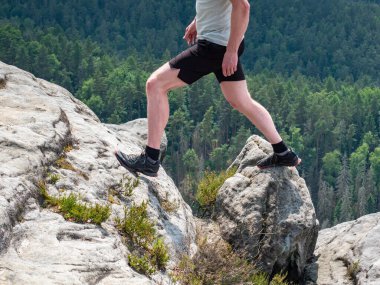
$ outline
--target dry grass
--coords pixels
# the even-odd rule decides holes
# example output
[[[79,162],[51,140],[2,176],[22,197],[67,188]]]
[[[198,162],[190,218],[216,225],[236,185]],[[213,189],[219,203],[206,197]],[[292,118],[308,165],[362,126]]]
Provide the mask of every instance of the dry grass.
[[[198,251],[192,259],[185,254],[171,274],[174,281],[184,285],[232,284],[274,285],[288,285],[285,281],[286,275],[277,274],[270,282],[267,274],[259,271],[254,264],[250,263],[242,256],[234,252],[229,244],[222,240],[214,242],[208,242],[206,238],[198,238]]]
[[[67,161],[66,157],[62,155],[55,161],[55,165],[59,168],[74,171],[75,173],[76,169],[71,163]]]

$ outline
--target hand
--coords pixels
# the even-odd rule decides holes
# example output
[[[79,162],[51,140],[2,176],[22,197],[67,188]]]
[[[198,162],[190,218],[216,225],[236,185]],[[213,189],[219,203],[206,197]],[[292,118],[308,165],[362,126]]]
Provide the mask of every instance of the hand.
[[[238,57],[237,52],[235,52],[227,50],[224,55],[222,66],[222,71],[224,76],[226,77],[230,76],[236,72],[237,70]]]
[[[194,44],[197,36],[196,24],[196,20],[194,19],[186,29],[185,32],[183,39],[185,39],[187,41],[188,45],[190,45]]]

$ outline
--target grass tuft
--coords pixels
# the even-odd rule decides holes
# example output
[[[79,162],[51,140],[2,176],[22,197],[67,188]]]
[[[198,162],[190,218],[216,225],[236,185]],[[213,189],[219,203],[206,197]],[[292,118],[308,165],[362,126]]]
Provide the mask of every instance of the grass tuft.
[[[59,181],[60,177],[59,174],[55,174],[51,173],[49,174],[48,175],[47,179],[51,184],[55,184]]]
[[[74,171],[76,171],[75,167],[69,162],[67,161],[66,157],[62,155],[55,161],[55,165],[59,168]]]
[[[57,198],[49,195],[47,192],[47,186],[45,181],[39,180],[37,185],[41,194],[44,199],[46,204],[53,207],[57,207],[58,211],[62,213],[65,219],[76,222],[100,224],[106,220],[107,220],[110,215],[110,207],[97,204],[93,205],[88,205],[84,203],[79,203],[79,196],[71,193],[70,195],[66,196],[62,196]]]

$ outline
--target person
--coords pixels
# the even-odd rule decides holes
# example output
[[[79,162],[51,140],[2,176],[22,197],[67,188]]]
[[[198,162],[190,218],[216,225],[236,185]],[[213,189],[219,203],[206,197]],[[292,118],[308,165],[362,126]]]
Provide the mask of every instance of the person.
[[[116,151],[115,154],[121,165],[130,170],[152,176],[156,176],[159,169],[160,142],[169,118],[169,106],[167,93],[171,90],[191,84],[209,73],[214,73],[220,85],[222,93],[231,106],[246,116],[263,134],[273,147],[273,152],[265,157],[256,164],[260,168],[264,168],[276,166],[296,166],[302,161],[293,151],[286,146],[279,134],[268,111],[260,104],[252,99],[248,90],[240,58],[244,50],[244,35],[247,29],[250,15],[250,6],[248,0],[196,0],[196,16],[185,31],[184,37],[190,47],[153,72],[146,82],[148,128],[148,138],[145,151],[138,155],[127,155],[120,151]]]

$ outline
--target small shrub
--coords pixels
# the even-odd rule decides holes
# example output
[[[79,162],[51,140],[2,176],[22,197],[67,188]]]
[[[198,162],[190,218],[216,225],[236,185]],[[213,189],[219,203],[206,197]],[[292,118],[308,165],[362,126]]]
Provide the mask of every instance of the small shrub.
[[[155,240],[156,231],[152,222],[148,219],[147,210],[147,202],[143,202],[139,207],[134,203],[128,211],[125,207],[124,214],[124,220],[116,219],[116,223],[118,228],[130,238],[132,242],[148,250],[150,244]]]
[[[156,272],[155,268],[151,266],[150,258],[149,257],[145,255],[141,257],[131,254],[129,255],[128,256],[128,261],[130,266],[136,270],[136,271],[149,276],[150,275]]]
[[[273,278],[270,283],[270,285],[285,285],[287,284],[285,280],[286,280],[287,276],[287,273],[279,273],[281,274],[276,274]]]
[[[192,259],[186,255],[183,256],[171,275],[173,281],[186,285],[230,284],[274,285],[288,285],[285,281],[286,275],[275,275],[269,284],[269,278],[267,274],[259,271],[254,264],[248,262],[241,256],[234,252],[229,244],[223,241],[209,243],[205,238],[198,242],[198,251]]]
[[[138,186],[140,182],[139,178],[135,179],[124,176],[121,180],[120,182],[120,186],[122,190],[122,192],[125,196],[130,197],[133,195],[133,190]]]
[[[253,285],[268,285],[269,281],[269,277],[268,274],[264,273],[257,273],[252,277],[251,281]]]
[[[198,251],[192,259],[186,256],[184,256],[178,266],[174,271],[174,280],[179,281],[183,284],[241,284],[250,282],[256,272],[255,266],[249,263],[238,255],[233,252],[231,247],[228,243],[221,241],[210,243],[204,238],[198,245]]]
[[[228,178],[234,175],[237,169],[232,167],[229,171],[223,171],[217,175],[215,172],[205,172],[204,176],[199,183],[197,188],[196,199],[202,207],[209,207],[214,205],[216,200],[219,189]]]
[[[168,250],[163,241],[160,237],[159,239],[158,238],[154,243],[151,251],[152,259],[152,263],[159,269],[164,269],[166,265],[169,260]]]
[[[130,255],[130,260],[129,260],[131,267],[142,273],[149,275],[158,269],[160,270],[164,270],[169,259],[168,250],[161,238],[158,238],[153,222],[148,219],[147,208],[147,202],[143,202],[140,206],[133,204],[129,210],[125,208],[124,211],[124,219],[115,218],[115,221],[117,229],[130,240],[127,245],[131,251],[138,249],[139,254]]]
[[[56,184],[59,180],[60,178],[59,174],[55,174],[51,173],[48,175],[48,179],[47,177],[48,181],[52,184]]]

